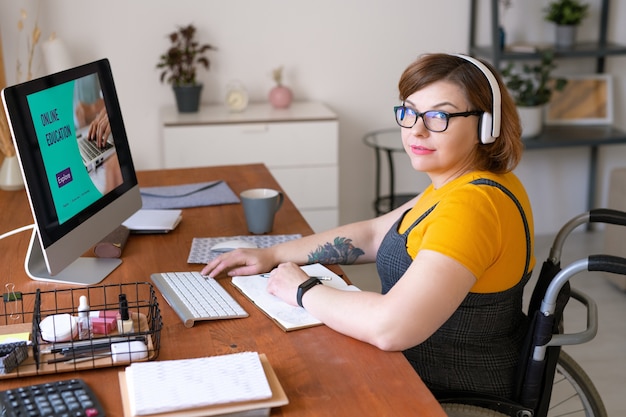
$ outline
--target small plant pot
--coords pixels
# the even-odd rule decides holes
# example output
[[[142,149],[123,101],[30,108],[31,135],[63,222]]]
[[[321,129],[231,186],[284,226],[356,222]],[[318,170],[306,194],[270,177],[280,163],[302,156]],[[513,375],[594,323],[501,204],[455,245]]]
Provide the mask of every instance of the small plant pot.
[[[544,106],[540,105],[541,106],[524,107],[519,105],[517,108],[522,128],[522,134],[521,136],[523,139],[535,137],[539,135],[543,129],[543,114]]]
[[[199,85],[177,86],[173,86],[174,94],[175,94],[178,111],[182,113],[191,113],[198,112],[199,108],[201,93],[203,85]]]
[[[556,25],[555,34],[555,44],[556,48],[561,49],[571,49],[575,44],[576,40],[577,26],[575,25]]]

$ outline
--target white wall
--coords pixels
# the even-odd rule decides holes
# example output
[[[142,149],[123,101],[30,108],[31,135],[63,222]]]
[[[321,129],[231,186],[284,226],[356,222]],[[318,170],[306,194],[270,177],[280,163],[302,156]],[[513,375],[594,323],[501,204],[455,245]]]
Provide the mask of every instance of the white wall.
[[[16,27],[21,7],[29,10],[28,31],[40,4],[39,22],[45,39],[53,32],[69,47],[76,65],[108,56],[111,61],[135,163],[138,169],[153,169],[162,167],[161,137],[158,115],[159,106],[173,103],[173,95],[168,86],[160,84],[155,64],[168,44],[166,37],[176,26],[193,22],[197,26],[201,40],[215,45],[219,50],[211,54],[211,70],[200,75],[204,83],[203,102],[222,102],[227,82],[237,78],[246,85],[253,101],[264,101],[272,85],[271,70],[281,65],[285,66],[285,83],[292,88],[297,100],[316,100],[324,102],[338,114],[340,123],[340,216],[343,223],[373,216],[371,203],[374,193],[373,151],[362,144],[361,138],[367,131],[394,126],[391,108],[397,101],[397,81],[402,71],[412,59],[424,52],[468,52],[469,1],[440,0],[434,4],[423,0],[318,0],[309,2],[289,0],[109,0],[105,2],[64,0],[0,0],[0,24],[8,83],[15,81],[15,59],[26,50],[23,36],[19,47]],[[537,233],[551,233],[570,217],[585,209],[587,149],[528,151],[518,172],[527,185],[533,201]],[[506,27],[511,27],[511,36],[521,37],[526,32],[547,41],[551,40],[550,24],[541,21],[540,8],[548,0],[543,0],[532,7],[517,1],[505,16]],[[606,186],[611,167],[626,164],[626,147],[614,146],[601,151],[600,205],[606,201]],[[613,4],[610,39],[626,44],[626,29],[615,23],[626,18],[626,3],[617,1]],[[622,117],[626,96],[624,80],[620,74],[615,81],[616,124],[626,130],[626,118]],[[403,166],[399,187],[403,190],[422,189],[424,178]],[[592,38],[599,0],[592,1],[594,14],[581,29],[582,36]],[[626,58],[610,58],[608,69],[614,74],[625,73]],[[35,57],[39,76],[44,70],[41,57]],[[483,8],[481,15],[486,23],[490,12]],[[528,22],[533,22],[530,29],[519,32],[519,27],[528,28]]]

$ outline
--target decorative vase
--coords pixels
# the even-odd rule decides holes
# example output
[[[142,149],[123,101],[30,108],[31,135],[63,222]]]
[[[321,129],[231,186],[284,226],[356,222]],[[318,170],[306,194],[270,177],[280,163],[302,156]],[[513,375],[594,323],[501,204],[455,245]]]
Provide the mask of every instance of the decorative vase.
[[[5,157],[0,168],[0,189],[10,191],[20,190],[20,189],[24,188],[24,184],[18,161],[16,155]]]
[[[197,85],[191,85],[173,86],[174,94],[175,94],[178,111],[182,113],[193,113],[199,110],[200,99],[201,93],[203,87],[202,83]]]
[[[522,138],[529,138],[537,136],[540,134],[543,128],[543,104],[538,106],[529,106],[531,107],[518,106],[517,108],[522,128]]]
[[[282,85],[277,85],[270,90],[269,96],[269,100],[273,107],[277,109],[284,109],[289,107],[292,101],[293,97],[292,91],[289,88]]]
[[[556,25],[556,29],[555,36],[556,38],[555,42],[555,46],[560,49],[569,49],[573,47],[575,43],[576,39],[577,25]]]

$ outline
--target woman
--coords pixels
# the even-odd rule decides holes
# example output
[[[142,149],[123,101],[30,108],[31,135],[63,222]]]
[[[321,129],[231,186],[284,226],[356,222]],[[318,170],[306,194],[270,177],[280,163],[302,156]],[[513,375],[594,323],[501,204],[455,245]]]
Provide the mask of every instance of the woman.
[[[491,66],[461,55],[433,54],[420,57],[405,70],[399,82],[401,105],[394,108],[404,147],[414,169],[428,174],[432,183],[422,194],[406,204],[380,217],[347,225],[265,249],[245,249],[223,254],[208,264],[201,273],[214,276],[227,271],[229,275],[248,275],[272,270],[267,290],[292,305],[300,304],[313,315],[337,331],[387,350],[401,350],[428,386],[434,390],[470,390],[507,396],[512,394],[519,348],[526,329],[526,318],[522,310],[522,292],[534,266],[533,247],[533,223],[530,203],[522,185],[512,171],[521,157],[521,128],[514,103]],[[340,291],[321,285],[307,277],[297,265],[313,263],[353,263],[376,262],[382,285],[382,293]]]

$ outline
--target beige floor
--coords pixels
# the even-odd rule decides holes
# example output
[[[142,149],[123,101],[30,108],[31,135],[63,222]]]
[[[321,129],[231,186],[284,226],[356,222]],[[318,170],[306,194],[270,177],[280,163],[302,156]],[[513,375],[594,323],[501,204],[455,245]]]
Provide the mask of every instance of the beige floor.
[[[572,277],[572,285],[592,297],[598,303],[599,321],[598,334],[593,340],[583,345],[565,347],[566,351],[577,360],[590,377],[603,398],[609,416],[614,417],[626,416],[626,331],[626,294],[606,279],[603,273],[582,272]],[[562,266],[592,254],[603,253],[604,241],[602,232],[574,231],[566,240],[561,258]],[[355,284],[364,290],[381,291],[374,265],[344,267],[345,272]],[[566,310],[566,332],[580,331],[586,323],[583,310],[574,304]],[[537,267],[534,274],[538,274],[541,264],[547,257],[553,241],[553,236],[539,236],[536,240]]]

